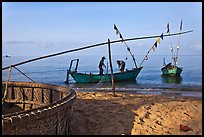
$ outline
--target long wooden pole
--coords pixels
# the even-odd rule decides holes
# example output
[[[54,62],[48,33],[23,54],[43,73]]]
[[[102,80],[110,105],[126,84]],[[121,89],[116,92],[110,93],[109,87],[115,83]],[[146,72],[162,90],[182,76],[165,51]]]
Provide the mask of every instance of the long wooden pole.
[[[112,88],[113,96],[115,96],[115,91],[114,78],[112,65],[111,54],[110,44],[110,40],[108,38],[108,46],[109,58],[110,66],[111,74],[112,84]]]
[[[108,42],[105,42],[101,43],[92,45],[79,48],[75,49],[69,50],[62,52],[57,53],[44,56],[28,60],[15,64],[11,65],[13,68],[13,66],[17,66],[27,63],[38,60],[50,57],[61,55],[67,53],[81,50],[95,47],[108,44]],[[160,36],[158,35],[154,35],[156,36],[149,36],[139,37],[126,39],[120,40],[110,41],[110,43],[115,43],[125,41],[137,40],[142,39],[155,38]],[[163,35],[163,37],[168,36],[179,35],[191,32],[194,30],[189,30],[191,31],[187,31],[180,33],[176,33],[168,35]],[[10,68],[10,66],[9,66],[2,68],[2,70],[4,70]]]

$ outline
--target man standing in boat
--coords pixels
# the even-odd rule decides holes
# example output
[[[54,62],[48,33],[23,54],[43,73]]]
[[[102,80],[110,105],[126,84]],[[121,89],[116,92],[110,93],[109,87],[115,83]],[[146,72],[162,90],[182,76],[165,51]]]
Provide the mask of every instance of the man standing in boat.
[[[120,72],[124,72],[125,66],[125,62],[122,60],[117,60],[117,62]]]
[[[103,75],[103,65],[106,69],[106,65],[104,64],[104,60],[107,59],[103,56],[100,61],[99,64],[98,68],[99,66],[99,75]]]

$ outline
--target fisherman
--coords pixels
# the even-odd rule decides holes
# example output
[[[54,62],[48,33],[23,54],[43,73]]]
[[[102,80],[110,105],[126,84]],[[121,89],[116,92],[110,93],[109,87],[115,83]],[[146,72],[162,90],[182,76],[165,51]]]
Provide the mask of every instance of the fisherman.
[[[117,60],[117,62],[120,72],[124,72],[125,66],[125,62],[122,60]]]
[[[104,60],[107,59],[103,56],[100,61],[99,64],[98,68],[99,66],[99,75],[103,75],[103,65],[106,69],[106,65],[104,64]]]

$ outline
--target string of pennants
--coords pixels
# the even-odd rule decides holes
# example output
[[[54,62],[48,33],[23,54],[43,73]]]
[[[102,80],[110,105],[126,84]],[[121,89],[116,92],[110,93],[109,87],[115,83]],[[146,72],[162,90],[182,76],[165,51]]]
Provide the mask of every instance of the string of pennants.
[[[145,56],[142,62],[140,65],[141,67],[141,64],[142,64],[144,60],[148,60],[148,55],[153,48],[153,50],[154,52],[157,47],[159,43],[160,44],[162,38],[163,41],[163,33],[156,39],[158,40],[154,43]]]
[[[161,41],[160,38],[163,40],[163,32],[160,37],[158,37],[157,41],[156,41],[152,47],[152,48],[154,51],[156,47],[157,49],[157,42],[160,44]],[[121,37],[121,42],[124,42],[123,36],[122,35],[119,31],[115,24],[114,23],[114,28],[116,31],[116,35],[120,34],[119,35],[120,39]],[[130,50],[129,46],[128,49],[127,47],[128,51]],[[148,53],[150,52],[149,50]]]
[[[119,37],[120,37],[122,41],[120,42],[124,42],[124,40],[121,33],[119,31],[115,24],[114,23],[114,28],[116,31],[116,35],[120,34],[119,35]]]
[[[116,32],[116,35],[120,35],[119,36],[121,39],[122,44],[124,42],[127,48],[127,49],[131,55],[133,59],[136,69],[137,67],[136,62],[134,56],[131,52],[130,49],[124,40],[123,36],[122,35],[118,29],[114,23],[114,28]]]
[[[145,57],[140,65],[141,67],[141,65],[143,62],[143,61],[148,59],[147,55],[148,55],[153,48],[154,51],[156,47],[157,49],[158,44],[160,44],[162,38],[163,41],[163,32],[160,36],[160,38],[159,36],[157,40],[147,53],[145,56]],[[133,59],[135,63],[134,57],[131,52],[130,49],[125,42],[123,37],[121,33],[119,31],[115,24],[114,23],[114,28],[116,32],[116,35],[120,35],[118,36],[121,38],[121,42],[124,42],[127,47],[127,49],[130,53],[133,58]],[[136,66],[136,63],[135,64]]]
[[[145,56],[143,60],[140,65],[141,66],[144,61],[144,60],[148,60],[148,55],[153,48],[154,52],[156,47],[157,49],[158,44],[160,44],[162,38],[163,41],[163,32],[158,38],[157,40],[150,49]],[[169,25],[170,26],[168,21],[167,26],[167,32],[170,36],[170,30],[169,27],[170,29]],[[181,19],[180,28],[180,33],[182,29],[182,21]],[[171,50],[173,53],[173,49],[171,44]],[[177,49],[178,51],[179,48],[179,43]]]
[[[157,39],[157,40],[152,46],[147,53],[144,58],[140,65],[141,66],[144,61],[144,60],[148,60],[148,55],[152,49],[154,52],[155,50],[161,42],[161,38],[163,41],[163,32]],[[114,28],[116,31],[116,35],[119,35],[120,39],[121,37],[121,42],[124,42],[127,48],[127,49],[130,53],[133,58],[133,59],[135,63],[135,65],[137,68],[136,63],[134,57],[131,52],[130,49],[125,42],[123,37],[121,33],[119,31],[115,24],[114,23]],[[167,32],[170,36],[169,22],[167,24]],[[182,19],[181,21],[180,28],[180,33],[182,29]],[[172,52],[173,50],[172,45],[171,47]],[[179,43],[178,46],[179,48]]]

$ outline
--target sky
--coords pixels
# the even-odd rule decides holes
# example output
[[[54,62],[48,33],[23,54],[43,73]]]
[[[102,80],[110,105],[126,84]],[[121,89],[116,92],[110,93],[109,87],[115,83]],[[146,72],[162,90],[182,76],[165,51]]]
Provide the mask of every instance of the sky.
[[[124,38],[128,38],[165,34],[167,30],[167,21],[170,25],[170,33],[175,33],[179,32],[180,22],[182,18],[183,27],[182,31],[194,30],[193,32],[186,34],[180,36],[180,44],[179,55],[202,55],[202,2],[2,2],[2,55],[21,56],[42,56],[65,51],[68,50],[108,41],[108,39],[113,40],[120,40],[119,36],[115,32],[113,25],[115,24]],[[145,55],[158,38],[153,39],[149,39],[133,41],[127,41],[127,45],[130,47],[131,51],[134,55]],[[171,42],[174,48],[178,45],[179,36],[173,36],[171,37],[165,37],[158,46],[155,51],[151,51],[151,55],[170,55],[170,44]],[[84,50],[71,53],[69,54],[100,55],[107,55],[107,46],[103,46]],[[124,54],[128,54],[124,43],[111,44],[112,55]]]

